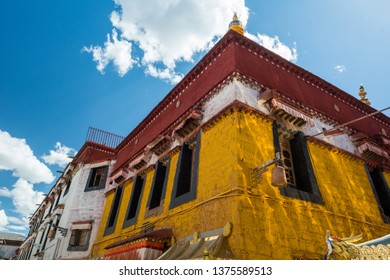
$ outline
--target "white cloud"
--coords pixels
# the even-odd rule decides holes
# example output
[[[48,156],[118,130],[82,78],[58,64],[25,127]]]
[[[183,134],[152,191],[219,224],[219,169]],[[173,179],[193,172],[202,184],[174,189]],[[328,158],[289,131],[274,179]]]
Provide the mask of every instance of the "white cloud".
[[[21,218],[19,218],[11,216],[7,216],[4,210],[0,210],[0,231],[24,231],[29,228],[29,222],[27,217],[25,216]]]
[[[10,231],[23,231],[29,228],[27,227],[29,226],[22,226],[12,225],[8,225],[7,228]]]
[[[346,71],[346,67],[343,65],[336,65],[338,66],[334,66],[336,67],[334,68],[337,72],[342,73]]]
[[[284,44],[279,40],[278,36],[271,37],[267,35],[258,33],[256,36],[249,33],[245,33],[245,36],[259,44],[279,55],[284,58],[292,62],[296,62],[298,58],[297,47],[296,49],[295,43],[293,48],[291,48]]]
[[[116,69],[120,76],[124,76],[133,66],[136,61],[132,57],[132,43],[124,39],[118,39],[118,35],[116,30],[114,29],[111,37],[108,33],[107,40],[104,44],[104,48],[97,46],[84,47],[83,50],[89,53],[92,53],[94,62],[97,62],[97,69],[103,74],[106,66],[112,61]]]
[[[173,69],[167,68],[162,70],[158,69],[154,66],[151,64],[149,64],[146,69],[145,72],[145,73],[150,75],[153,77],[158,78],[169,81],[174,84],[179,82],[182,79],[183,75],[179,73],[175,73]]]
[[[147,2],[140,0],[115,0],[118,9],[113,11],[110,18],[113,26],[113,39],[120,33],[120,38],[112,42],[109,35],[103,48],[96,46],[83,49],[92,53],[94,61],[96,61],[98,70],[102,72],[111,61],[116,65],[127,63],[132,66],[135,61],[139,61],[146,74],[165,80],[171,83],[177,83],[183,75],[176,72],[176,64],[183,61],[191,62],[195,53],[208,50],[215,40],[226,33],[228,25],[235,11],[245,27],[249,12],[244,0],[210,0],[206,1],[190,0],[185,1],[179,0],[151,0]],[[118,44],[124,41],[127,47],[126,54],[120,56],[118,52],[107,52],[110,46]],[[123,67],[119,74],[123,76],[132,67]],[[131,51],[133,45],[137,45],[137,51]]]
[[[13,204],[15,208],[13,211],[24,216],[20,219],[15,217],[8,217],[8,222],[10,225],[15,224],[18,226],[23,226],[26,228],[28,227],[28,223],[26,217],[33,213],[36,209],[38,204],[42,202],[44,198],[44,192],[35,191],[32,184],[21,178],[16,182],[11,189],[4,188],[4,187],[0,189],[0,195],[12,199]],[[10,228],[9,226],[6,228]]]
[[[5,187],[1,187],[0,190],[0,196],[11,198],[12,196],[11,192],[6,188]]]
[[[63,145],[59,142],[58,141],[55,145],[55,150],[49,150],[50,154],[48,155],[43,155],[42,158],[44,162],[50,165],[57,165],[61,167],[65,167],[72,159],[68,157],[70,156],[74,156],[76,153],[75,149],[67,147],[68,146]]]
[[[24,231],[29,228],[29,222],[27,218],[28,217],[18,218],[10,216],[9,215],[8,220],[9,224],[7,225],[7,229],[13,231]]]
[[[18,218],[10,216],[9,218],[8,216],[8,220],[10,224],[21,225],[23,226],[28,225],[28,221],[27,218]]]
[[[4,210],[0,210],[0,231],[1,231],[5,230],[7,225],[8,225],[8,218]]]
[[[35,157],[31,148],[27,145],[26,140],[13,137],[7,132],[0,130],[0,170],[8,170],[13,172],[13,176],[22,178],[32,183],[38,183],[42,182],[50,184],[55,178],[49,168]]]
[[[44,196],[43,192],[35,191],[32,184],[31,184],[25,180],[20,178],[13,186],[12,190],[8,190],[11,196],[9,196],[12,200],[15,208],[15,212],[20,214],[23,216],[27,216],[34,212],[37,208],[36,204],[40,204],[43,200]]]

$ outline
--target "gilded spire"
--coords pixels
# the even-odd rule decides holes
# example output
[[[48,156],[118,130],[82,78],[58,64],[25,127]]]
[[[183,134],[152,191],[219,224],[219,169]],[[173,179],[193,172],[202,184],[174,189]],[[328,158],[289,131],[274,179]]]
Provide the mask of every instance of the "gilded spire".
[[[367,94],[367,92],[365,90],[363,85],[360,85],[359,93],[358,93],[360,97],[360,101],[368,105],[371,105],[371,103],[366,96]]]
[[[229,30],[233,30],[241,34],[242,35],[244,35],[244,30],[240,21],[236,13],[235,12],[232,20],[229,25]]]

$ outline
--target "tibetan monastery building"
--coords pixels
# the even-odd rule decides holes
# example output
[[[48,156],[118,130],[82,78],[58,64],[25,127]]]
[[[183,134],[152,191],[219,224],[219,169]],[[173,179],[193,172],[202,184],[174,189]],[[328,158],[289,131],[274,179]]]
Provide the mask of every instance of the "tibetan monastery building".
[[[322,259],[328,250],[325,237],[327,230],[338,236],[361,234],[363,243],[390,234],[390,118],[369,106],[365,96],[360,100],[243,36],[243,29],[235,16],[228,32],[115,149],[116,160],[109,174],[105,190],[105,203],[96,238],[91,251],[91,258],[116,259]]]

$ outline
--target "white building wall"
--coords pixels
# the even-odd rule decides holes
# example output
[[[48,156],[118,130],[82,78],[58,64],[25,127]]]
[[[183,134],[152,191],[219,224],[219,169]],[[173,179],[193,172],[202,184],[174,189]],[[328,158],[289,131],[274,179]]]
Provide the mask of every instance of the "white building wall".
[[[202,122],[205,123],[221,111],[227,106],[235,101],[239,101],[265,114],[271,114],[265,105],[258,101],[261,94],[260,90],[257,86],[254,87],[234,77],[233,80],[228,83],[217,92],[210,97],[203,105],[202,109],[203,111],[203,117]],[[347,134],[343,134],[339,135],[326,137],[323,134],[315,137],[334,146],[351,153],[358,155],[358,153],[355,146]],[[333,127],[313,117],[313,121],[316,126],[311,127],[308,123],[299,129],[308,136],[323,132],[323,129],[329,130]]]
[[[72,179],[72,182],[69,191],[66,196],[61,199],[59,203],[65,205],[59,224],[59,226],[68,230],[64,238],[58,230],[57,230],[55,238],[49,243],[53,243],[50,252],[46,255],[45,253],[45,259],[81,259],[88,258],[97,233],[98,227],[103,209],[104,203],[104,188],[102,189],[90,191],[85,191],[85,189],[90,172],[92,168],[111,165],[111,161],[106,161],[95,164],[87,164],[83,165],[77,170]],[[92,226],[88,250],[84,251],[69,251],[68,248],[73,222],[92,221],[91,226]]]

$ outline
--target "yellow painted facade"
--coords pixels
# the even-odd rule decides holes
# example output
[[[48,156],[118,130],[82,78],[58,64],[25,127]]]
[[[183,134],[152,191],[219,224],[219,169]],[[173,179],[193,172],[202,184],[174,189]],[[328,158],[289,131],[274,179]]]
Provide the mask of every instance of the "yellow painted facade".
[[[225,113],[201,128],[201,138],[196,199],[169,210],[169,207],[179,155],[179,151],[171,155],[168,179],[162,213],[147,217],[146,208],[152,185],[154,169],[150,167],[146,172],[146,179],[142,194],[136,225],[122,229],[133,185],[133,180],[126,182],[114,233],[104,236],[105,227],[115,192],[107,193],[105,206],[97,238],[92,251],[92,258],[102,257],[107,251],[103,248],[116,241],[125,239],[140,233],[144,224],[148,222],[154,225],[154,229],[171,228],[176,239],[192,235],[195,231],[202,232],[221,228],[230,221],[233,226],[232,234],[227,241],[236,259],[321,259],[326,251],[325,237],[326,229],[340,236],[348,236],[352,233],[363,235],[365,241],[388,234],[390,230],[390,225],[384,223],[378,209],[377,203],[362,160],[320,142],[306,141],[315,173],[324,204],[319,204],[283,196],[278,188],[271,185],[271,171],[265,172],[259,183],[254,184],[251,180],[250,169],[274,158],[275,152],[271,118],[260,113],[242,109],[228,109]],[[390,172],[384,172],[386,180],[390,183]]]
[[[174,153],[171,157],[167,186],[163,208],[161,215],[145,218],[146,207],[152,184],[154,168],[146,173],[146,180],[143,191],[140,208],[136,225],[123,229],[122,227],[130,197],[133,181],[127,182],[124,186],[124,191],[114,234],[103,236],[114,195],[114,191],[108,194],[97,238],[92,253],[93,258],[99,257],[105,253],[104,247],[116,241],[138,234],[143,224],[149,222],[154,224],[154,229],[167,228],[172,228],[176,238],[184,237],[198,231],[200,232],[223,227],[227,222],[232,221],[236,206],[231,196],[238,181],[237,156],[237,143],[236,139],[238,122],[236,113],[223,117],[211,127],[202,130],[197,195],[196,199],[169,210],[171,196],[179,153]],[[224,160],[220,160],[221,156]]]

